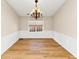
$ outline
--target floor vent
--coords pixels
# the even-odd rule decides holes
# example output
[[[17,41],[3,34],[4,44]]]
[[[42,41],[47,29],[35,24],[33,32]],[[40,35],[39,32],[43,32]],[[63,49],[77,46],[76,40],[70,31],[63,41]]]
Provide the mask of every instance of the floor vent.
[[[19,40],[23,40],[23,38],[19,38]]]

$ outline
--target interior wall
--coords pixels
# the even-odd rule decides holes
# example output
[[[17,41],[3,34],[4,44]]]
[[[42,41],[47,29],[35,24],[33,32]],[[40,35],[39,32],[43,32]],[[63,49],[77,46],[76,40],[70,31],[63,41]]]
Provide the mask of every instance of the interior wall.
[[[33,20],[33,18],[21,16],[19,19],[19,26],[20,24],[19,29],[21,31],[28,31],[28,27],[27,24],[28,26],[28,21],[31,20]],[[52,23],[53,25],[52,18],[51,16],[46,16],[48,17],[44,17],[39,20],[42,20],[43,18],[44,22],[44,30],[47,31],[51,31],[52,29],[52,25],[53,27]]]
[[[62,33],[71,37],[76,38],[77,34],[77,24],[76,26],[77,22],[77,21],[76,17],[77,19],[76,14],[76,8],[77,10],[76,6],[77,2],[76,4],[76,0],[66,0],[65,4],[64,4],[54,16],[53,18],[54,26],[54,30],[58,32]]]
[[[1,20],[1,31],[2,29],[1,33],[2,37],[1,44],[1,53],[3,53],[18,40],[18,33],[17,34],[18,29],[18,27],[20,31],[23,31],[21,32],[19,32],[20,35],[19,36],[22,38],[29,38],[27,37],[32,38],[30,37],[35,38],[41,38],[39,37],[44,38],[44,37],[51,38],[55,38],[58,43],[59,43],[68,50],[74,55],[76,55],[76,40],[73,39],[64,35],[60,34],[61,33],[63,33],[67,35],[72,37],[76,37],[76,0],[67,0],[66,2],[54,16],[55,17],[49,17],[51,16],[45,17],[43,17],[44,21],[44,30],[48,30],[45,32],[37,33],[31,33],[27,32],[28,28],[27,24],[28,24],[29,17],[22,17],[22,16],[18,18],[18,17],[15,11],[3,0],[2,1],[1,10],[2,8],[1,15],[2,19]],[[58,32],[53,32],[52,28],[53,29],[55,29],[53,30]],[[51,32],[46,32],[48,31],[49,31]],[[58,33],[59,31],[60,33]],[[5,36],[7,37],[4,37]]]
[[[19,29],[18,25],[19,27],[18,23],[19,25],[18,20],[18,16],[14,10],[7,4],[6,0],[2,0],[1,3],[1,54],[2,54],[10,47],[18,40],[18,27]]]
[[[1,34],[2,36],[0,37],[3,37],[11,34],[18,31],[18,16],[14,10],[9,6],[5,0],[2,0],[1,3]]]

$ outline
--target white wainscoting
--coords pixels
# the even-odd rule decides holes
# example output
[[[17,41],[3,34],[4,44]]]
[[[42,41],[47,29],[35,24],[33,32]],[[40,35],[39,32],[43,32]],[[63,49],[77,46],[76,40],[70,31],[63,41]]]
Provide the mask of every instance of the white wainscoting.
[[[77,39],[75,38],[70,37],[61,33],[55,32],[54,30],[53,35],[54,33],[53,37],[55,41],[56,41],[63,47],[73,55],[76,57],[77,57]]]
[[[49,31],[37,32],[33,32],[23,31],[18,32],[20,33],[19,36],[19,38],[54,38],[55,40],[56,41],[63,47],[67,50],[72,54],[75,56],[77,56],[77,39],[75,38],[70,37],[61,33],[59,33],[55,31]]]
[[[18,32],[14,32],[16,33],[13,33],[4,37],[2,37],[1,42],[1,54],[2,54],[9,48],[19,39],[18,34]]]
[[[24,31],[20,31],[19,37],[22,38],[52,38],[52,34],[51,36],[52,32],[53,31],[48,31],[36,32],[32,32]]]
[[[61,33],[59,33],[54,31],[50,31],[36,32],[32,32],[24,31],[20,31],[15,33],[14,33],[3,38],[2,37],[1,43],[2,41],[1,46],[2,46],[1,49],[2,47],[1,52],[3,53],[11,46],[20,38],[54,38],[55,42],[56,41],[63,47],[76,57],[77,57],[77,39],[70,37]]]

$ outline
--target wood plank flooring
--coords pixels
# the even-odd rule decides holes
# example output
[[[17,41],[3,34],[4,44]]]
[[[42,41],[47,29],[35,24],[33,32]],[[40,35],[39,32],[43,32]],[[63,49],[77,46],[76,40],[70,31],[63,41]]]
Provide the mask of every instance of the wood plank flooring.
[[[39,39],[34,39],[30,38],[32,39],[25,39],[17,41],[17,42],[11,47],[2,55],[2,59],[77,59],[73,56],[67,51],[56,42],[52,39],[51,38]]]

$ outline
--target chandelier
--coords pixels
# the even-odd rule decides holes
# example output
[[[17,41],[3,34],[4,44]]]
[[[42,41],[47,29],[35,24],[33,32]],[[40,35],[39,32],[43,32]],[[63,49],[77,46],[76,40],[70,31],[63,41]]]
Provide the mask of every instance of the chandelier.
[[[38,0],[35,0],[35,8],[32,10],[31,15],[32,17],[36,19],[36,20],[42,16],[42,12],[40,10],[37,5],[38,4]]]

